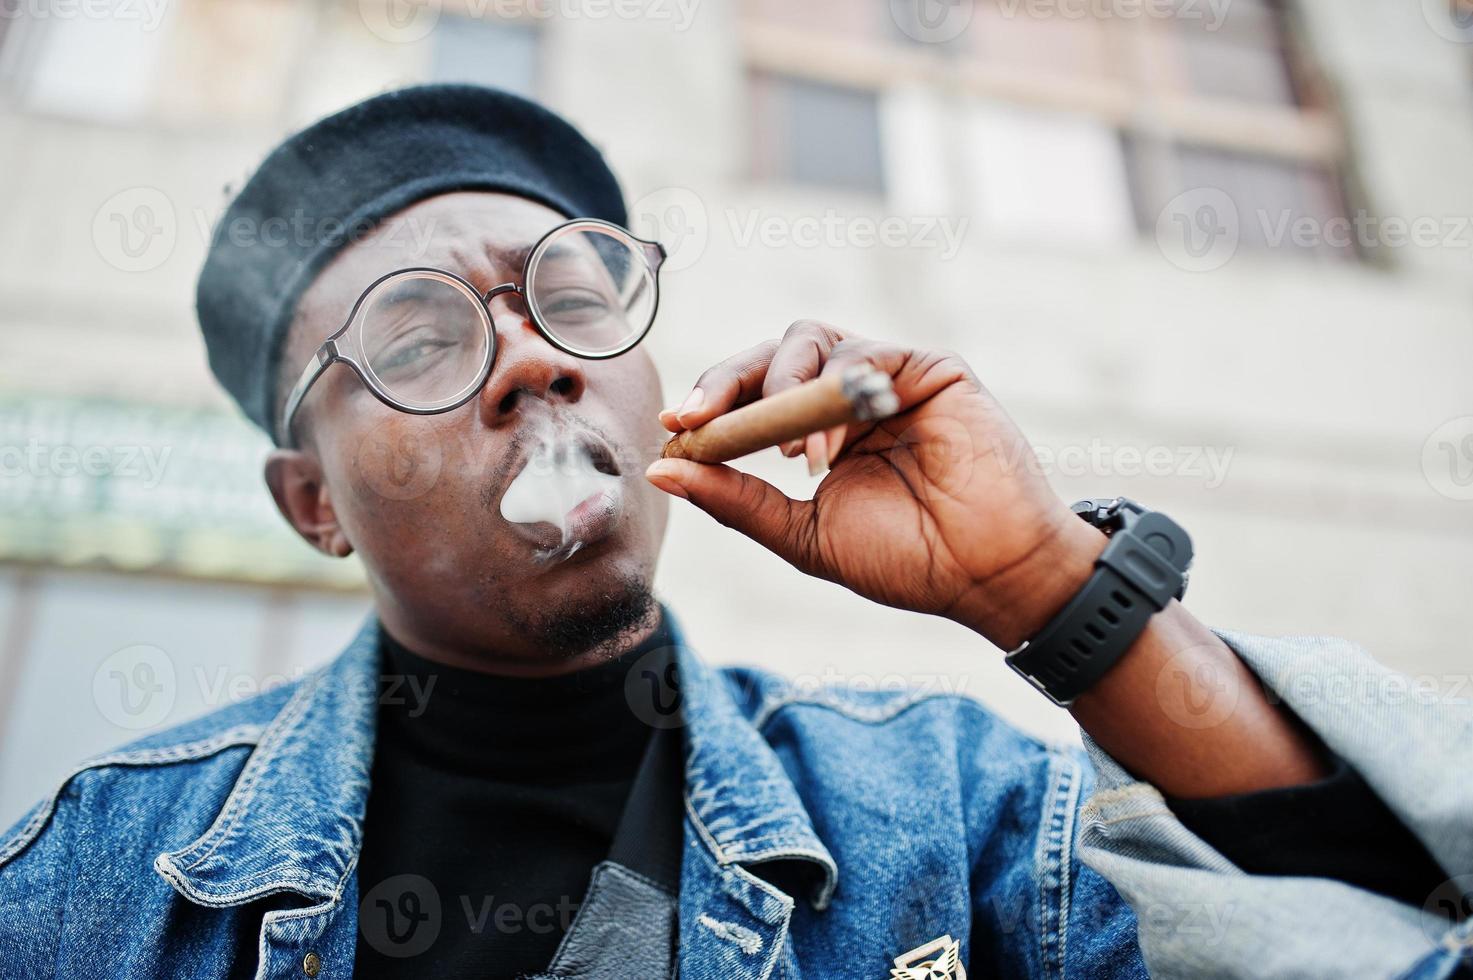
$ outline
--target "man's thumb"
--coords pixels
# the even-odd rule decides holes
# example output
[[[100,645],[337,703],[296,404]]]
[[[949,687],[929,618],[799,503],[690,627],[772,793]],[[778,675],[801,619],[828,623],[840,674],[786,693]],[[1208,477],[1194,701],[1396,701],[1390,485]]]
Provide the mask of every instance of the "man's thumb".
[[[803,570],[811,571],[813,505],[811,501],[795,501],[762,479],[724,465],[699,463],[680,459],[660,459],[647,468],[646,477],[656,487],[668,493],[687,499],[719,522],[744,534]]]

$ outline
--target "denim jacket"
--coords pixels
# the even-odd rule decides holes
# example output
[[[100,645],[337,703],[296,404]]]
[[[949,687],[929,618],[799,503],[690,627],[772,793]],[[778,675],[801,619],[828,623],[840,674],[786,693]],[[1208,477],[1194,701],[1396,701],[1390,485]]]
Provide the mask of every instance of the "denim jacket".
[[[1473,944],[1471,927],[1327,880],[1250,877],[1177,823],[1154,788],[1134,780],[1097,748],[1055,748],[1018,734],[969,698],[919,692],[794,689],[777,676],[750,670],[712,670],[687,650],[675,632],[686,755],[685,841],[678,903],[679,972],[683,980],[887,978],[900,954],[942,936],[957,938],[970,977],[1159,976],[1447,976]],[[379,630],[372,620],[333,663],[301,680],[88,761],[0,841],[0,978],[351,977],[359,910],[356,872],[374,740]],[[1473,780],[1467,779],[1473,720],[1467,706],[1372,699],[1331,702],[1295,679],[1349,677],[1384,685],[1391,675],[1337,641],[1275,641],[1224,635],[1240,656],[1378,791],[1446,869],[1473,871]],[[762,876],[765,864],[780,860],[806,868],[805,885],[788,894]]]

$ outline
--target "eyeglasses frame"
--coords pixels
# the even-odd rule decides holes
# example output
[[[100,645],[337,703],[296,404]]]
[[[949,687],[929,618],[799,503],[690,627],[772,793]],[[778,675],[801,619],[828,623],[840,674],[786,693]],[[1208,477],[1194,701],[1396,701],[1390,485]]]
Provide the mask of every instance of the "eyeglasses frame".
[[[498,345],[494,322],[489,309],[490,301],[500,294],[513,293],[522,298],[529,317],[539,334],[556,349],[586,360],[605,360],[621,355],[639,344],[652,328],[659,306],[659,270],[669,254],[661,243],[638,238],[627,229],[602,219],[578,218],[557,225],[538,239],[524,261],[520,283],[506,282],[483,293],[458,274],[431,267],[408,267],[384,274],[363,290],[342,326],[324,340],[302,372],[287,398],[278,430],[278,443],[285,448],[295,448],[290,427],[308,391],[333,363],[344,363],[354,372],[372,395],[389,407],[411,415],[430,415],[446,413],[470,401],[484,386],[493,369]],[[358,322],[366,300],[386,281],[411,274],[436,278],[465,292],[478,303],[488,348],[474,380],[454,395],[428,406],[411,406],[399,400],[377,378],[362,346],[361,330],[348,334]],[[609,351],[582,350],[556,337],[546,325],[534,299],[524,288],[535,265],[558,234],[589,228],[629,240],[643,256],[651,274],[655,297],[646,323],[639,332],[617,348]],[[344,350],[344,339],[352,341],[353,349]]]

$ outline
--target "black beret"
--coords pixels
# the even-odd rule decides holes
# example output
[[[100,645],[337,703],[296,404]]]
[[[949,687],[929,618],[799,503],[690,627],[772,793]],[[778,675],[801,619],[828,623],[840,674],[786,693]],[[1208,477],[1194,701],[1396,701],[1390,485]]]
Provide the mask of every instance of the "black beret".
[[[427,85],[378,95],[326,118],[288,138],[268,156],[233,201],[216,228],[197,286],[196,306],[212,371],[250,419],[275,438],[273,419],[283,342],[300,298],[330,259],[382,220],[420,200],[448,192],[472,190],[508,192],[542,203],[569,217],[595,217],[623,225],[627,218],[619,185],[597,149],[566,121],[530,101],[493,89],[467,85]]]

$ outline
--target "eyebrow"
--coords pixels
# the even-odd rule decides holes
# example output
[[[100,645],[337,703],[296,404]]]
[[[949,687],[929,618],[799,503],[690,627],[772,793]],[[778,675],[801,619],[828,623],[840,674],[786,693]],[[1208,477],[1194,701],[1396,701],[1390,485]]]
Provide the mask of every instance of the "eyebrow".
[[[502,246],[488,243],[484,246],[486,253],[490,255],[497,265],[506,268],[510,274],[518,274],[524,269],[526,261],[536,243],[530,243],[514,246]]]

